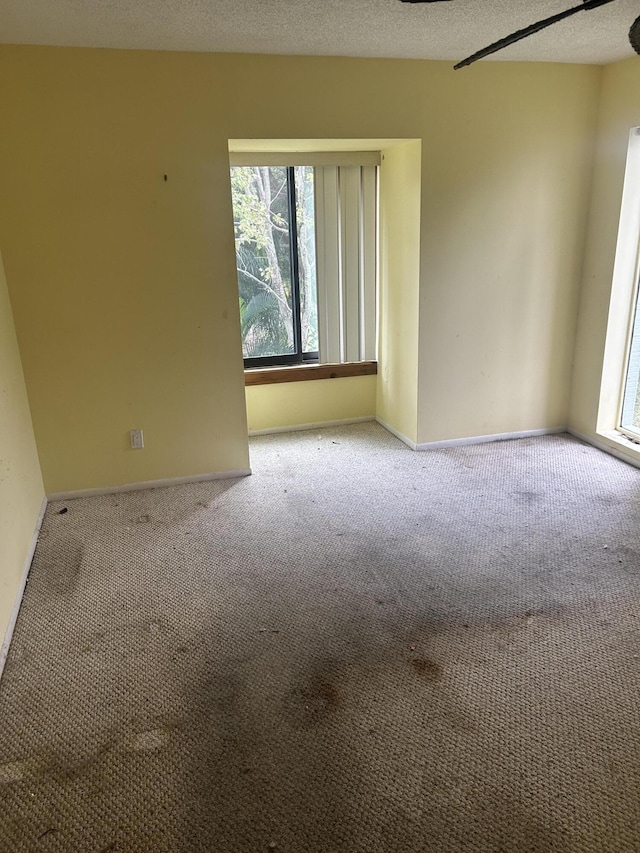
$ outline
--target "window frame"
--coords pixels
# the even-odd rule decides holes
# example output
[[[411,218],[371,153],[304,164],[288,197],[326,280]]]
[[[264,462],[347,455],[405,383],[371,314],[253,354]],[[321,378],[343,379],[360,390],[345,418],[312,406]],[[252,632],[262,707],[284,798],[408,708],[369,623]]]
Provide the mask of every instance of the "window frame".
[[[296,206],[295,167],[291,165],[285,166],[287,179],[287,195],[289,246],[291,277],[291,306],[293,330],[294,352],[279,355],[243,357],[244,369],[263,368],[311,364],[317,364],[319,360],[319,351],[303,352],[302,347],[302,340],[298,240],[298,228]],[[229,168],[239,168],[233,165]]]
[[[630,333],[635,303],[635,294],[638,281],[638,264],[640,244],[640,126],[629,130],[627,154],[622,185],[622,195],[605,334],[594,423],[589,421],[589,415],[577,409],[575,418],[585,417],[583,428],[571,425],[570,433],[640,467],[640,446],[636,438],[620,428],[623,397],[627,372]]]
[[[636,444],[640,444],[640,429],[623,425],[623,420],[627,417],[630,407],[633,412],[640,387],[640,370],[634,378],[631,371],[633,363],[639,367],[640,355],[640,229],[638,181],[640,177],[640,127],[635,127],[630,130],[626,165],[612,289],[612,304],[617,291],[622,291],[622,284],[626,281],[627,297],[627,316],[619,378],[619,393],[615,421],[615,432]],[[609,338],[610,327],[607,334]]]
[[[629,408],[635,409],[637,396],[640,389],[640,376],[630,377],[632,361],[638,359],[640,348],[640,289],[639,272],[636,268],[635,283],[631,305],[629,324],[623,369],[619,409],[617,420],[617,430],[631,440],[640,443],[640,426],[637,430],[623,423]]]
[[[233,167],[284,167],[287,175],[289,254],[287,264],[291,270],[291,296],[294,352],[280,355],[243,356],[244,371],[296,368],[313,371],[316,365],[339,364],[373,364],[377,363],[379,292],[379,169],[382,157],[379,149],[353,150],[300,150],[253,148],[242,141],[242,149],[230,147],[229,164],[233,173]],[[297,169],[300,165],[313,170],[315,216],[313,223],[315,244],[318,351],[301,353],[301,260],[299,253],[299,218],[295,200],[297,192]],[[354,166],[358,169],[357,186],[354,187]]]

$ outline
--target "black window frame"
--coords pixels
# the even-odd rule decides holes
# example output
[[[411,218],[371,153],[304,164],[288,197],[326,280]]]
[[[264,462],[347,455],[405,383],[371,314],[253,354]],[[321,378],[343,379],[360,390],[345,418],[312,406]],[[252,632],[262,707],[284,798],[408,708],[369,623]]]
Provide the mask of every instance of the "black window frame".
[[[286,166],[287,182],[287,193],[289,228],[289,239],[291,274],[291,300],[293,327],[294,353],[280,355],[249,357],[243,359],[245,369],[260,368],[294,365],[314,364],[319,362],[319,351],[311,352],[302,352],[302,338],[300,300],[299,262],[298,245],[298,232],[296,208],[295,175],[295,166]]]

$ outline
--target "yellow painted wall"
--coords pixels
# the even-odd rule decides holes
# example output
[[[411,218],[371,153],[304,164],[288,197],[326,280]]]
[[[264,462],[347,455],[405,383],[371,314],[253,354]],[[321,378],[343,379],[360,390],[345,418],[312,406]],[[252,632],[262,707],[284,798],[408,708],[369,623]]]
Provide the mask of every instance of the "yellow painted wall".
[[[309,424],[319,424],[325,422],[374,417],[376,412],[376,376],[363,376],[246,387],[247,418],[249,430],[257,431]]]
[[[456,100],[452,102],[447,91],[438,92],[441,127],[423,136],[421,301],[420,305],[419,442],[561,427],[567,423],[576,314],[581,270],[601,69],[543,64],[505,67],[481,63],[476,74],[456,78]]]
[[[44,496],[44,491],[32,426],[30,412],[2,261],[0,256],[0,644],[4,636],[19,587]]]
[[[418,321],[420,278],[420,216],[421,144],[419,140],[384,147],[380,169],[380,185],[379,364],[377,398],[377,417],[413,443],[417,442],[418,424]]]
[[[3,132],[0,136],[0,234],[46,488],[51,492],[242,468],[248,464],[227,151],[229,138],[398,138],[422,140],[418,440],[558,425],[564,421],[573,335],[572,318],[588,176],[587,153],[594,124],[600,69],[579,66],[487,63],[454,73],[449,63],[312,57],[216,55],[5,46],[0,48],[0,99],[3,105]],[[126,432],[135,426],[145,429],[146,450],[129,451]]]
[[[215,110],[216,92],[222,88],[220,74],[198,56],[85,50],[1,48],[0,77],[7,86],[2,93],[3,127],[0,142],[0,234],[6,247],[5,261],[47,493],[249,468],[225,121]],[[130,450],[128,430],[144,429],[145,450]]]
[[[609,314],[616,246],[629,132],[632,127],[640,125],[640,65],[636,58],[606,67],[603,71],[597,141],[595,152],[591,199],[574,360],[573,383],[569,423],[572,429],[592,438],[596,437],[607,324]],[[610,375],[607,381],[615,385],[611,395],[617,397],[621,376]]]

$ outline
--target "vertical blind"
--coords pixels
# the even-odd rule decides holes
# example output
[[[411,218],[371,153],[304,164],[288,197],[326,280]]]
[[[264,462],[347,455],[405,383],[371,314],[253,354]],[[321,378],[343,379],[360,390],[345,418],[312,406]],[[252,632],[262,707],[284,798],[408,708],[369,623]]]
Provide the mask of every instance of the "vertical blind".
[[[323,363],[336,363],[377,360],[377,337],[378,167],[380,163],[380,151],[318,152],[230,152],[231,166],[254,165],[305,165],[314,167],[319,359]]]
[[[316,234],[317,242],[319,351],[320,361],[326,363],[350,362],[376,359],[376,282],[377,230],[377,167],[372,165],[350,166],[316,166],[315,171]]]

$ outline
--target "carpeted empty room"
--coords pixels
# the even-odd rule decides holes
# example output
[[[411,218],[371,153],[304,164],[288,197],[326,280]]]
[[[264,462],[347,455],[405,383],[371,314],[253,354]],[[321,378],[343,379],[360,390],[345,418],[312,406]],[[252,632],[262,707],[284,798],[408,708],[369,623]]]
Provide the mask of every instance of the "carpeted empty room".
[[[275,850],[290,853],[460,851],[632,851],[640,849],[640,677],[638,603],[640,592],[640,472],[567,434],[415,453],[374,423],[251,439],[252,477],[49,503],[0,690],[0,847],[1,851],[209,851],[236,853]]]

